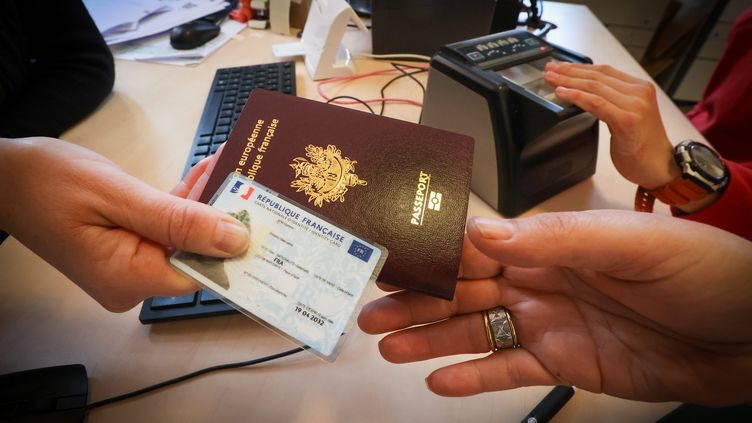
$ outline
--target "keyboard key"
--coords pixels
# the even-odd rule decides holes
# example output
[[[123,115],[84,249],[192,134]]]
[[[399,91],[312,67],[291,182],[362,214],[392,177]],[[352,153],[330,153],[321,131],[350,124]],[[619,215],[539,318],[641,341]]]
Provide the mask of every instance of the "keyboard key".
[[[229,133],[230,128],[229,125],[218,125],[216,128],[215,133],[218,134],[225,134]]]
[[[205,136],[200,136],[196,143],[199,146],[204,145],[208,145],[211,141],[211,136],[207,135],[203,135]]]
[[[209,145],[203,145],[201,146],[197,146],[195,150],[194,151],[194,155],[199,156],[200,154],[203,158],[204,157],[208,154],[209,149]]]
[[[172,297],[153,297],[152,302],[152,309],[161,309],[179,307],[184,307],[193,306],[196,301],[196,292],[188,295]]]
[[[214,154],[223,143],[219,143],[217,144],[213,144],[211,147],[211,154]]]
[[[234,115],[233,114],[231,110],[224,110],[226,111],[221,111],[219,115],[220,118],[230,118]]]
[[[216,111],[220,104],[220,100],[221,100],[219,96],[211,96],[205,106],[205,110],[203,114],[201,119],[200,124],[198,131],[198,135],[202,136],[207,135],[211,135],[213,131],[217,114]]]
[[[216,135],[212,137],[212,142],[213,144],[222,143],[226,141],[228,136],[227,134],[223,134],[221,135]]]
[[[203,304],[211,304],[221,302],[221,300],[217,295],[210,291],[206,290],[201,290],[200,293],[200,303]]]
[[[217,121],[217,125],[229,125],[230,123],[230,118],[221,118]]]

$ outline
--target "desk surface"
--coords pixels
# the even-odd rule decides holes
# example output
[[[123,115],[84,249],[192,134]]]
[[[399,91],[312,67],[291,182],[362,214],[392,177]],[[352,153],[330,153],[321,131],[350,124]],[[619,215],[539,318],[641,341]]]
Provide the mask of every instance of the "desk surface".
[[[388,364],[377,352],[378,338],[354,331],[336,362],[328,365],[306,352],[258,367],[216,373],[151,394],[93,411],[89,421],[244,421],[275,422],[391,422],[396,421],[481,422],[519,421],[548,391],[548,387],[533,387],[461,398],[442,398],[427,391],[423,380],[434,368],[469,357],[455,357],[405,365]],[[138,308],[122,314],[109,314],[61,274],[11,238],[0,247],[0,267],[3,273],[0,300],[0,373],[61,364],[84,363],[90,375],[90,400],[95,401],[139,388],[204,367],[258,357],[289,349],[291,344],[241,315],[145,326],[138,322]],[[103,154],[134,175],[165,191],[178,182],[214,71],[218,68],[276,61],[269,46],[291,39],[264,31],[247,30],[196,68],[186,68],[118,60],[115,92],[97,112],[65,134],[63,138]],[[546,2],[545,17],[560,26],[549,34],[549,40],[590,56],[597,63],[606,63],[643,78],[648,76],[586,7]],[[528,213],[606,208],[630,209],[635,187],[619,176],[610,162],[608,129],[602,124],[596,175],[539,205]],[[579,391],[554,421],[652,421],[676,406],[672,403],[641,403]],[[661,91],[658,102],[671,140],[687,138],[703,139]],[[341,87],[341,92],[361,97],[376,97],[386,79],[372,78]],[[297,67],[298,96],[320,99],[301,62]],[[420,111],[412,106],[389,105],[386,115],[416,122]],[[420,89],[405,77],[391,89],[402,97],[420,98]],[[470,215],[497,216],[496,212],[473,195],[470,204]],[[363,60],[357,63],[359,72],[384,68],[389,64]],[[371,297],[382,295],[374,288]]]

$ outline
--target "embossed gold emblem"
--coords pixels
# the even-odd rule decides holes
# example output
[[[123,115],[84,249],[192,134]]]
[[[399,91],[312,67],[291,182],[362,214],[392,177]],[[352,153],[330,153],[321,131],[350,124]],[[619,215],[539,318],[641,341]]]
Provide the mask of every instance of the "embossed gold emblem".
[[[307,158],[303,157],[296,157],[290,165],[295,171],[296,179],[291,182],[290,187],[296,188],[296,192],[303,192],[309,197],[308,201],[321,208],[324,202],[344,201],[349,188],[367,185],[367,181],[359,178],[355,173],[355,164],[358,162],[342,156],[341,151],[333,145],[329,145],[325,148],[320,147],[309,144],[305,149]]]

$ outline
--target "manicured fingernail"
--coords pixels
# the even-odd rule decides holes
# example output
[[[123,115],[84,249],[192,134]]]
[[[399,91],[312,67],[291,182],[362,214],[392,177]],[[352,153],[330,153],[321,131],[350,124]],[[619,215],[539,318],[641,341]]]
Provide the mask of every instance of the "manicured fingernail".
[[[215,234],[215,247],[221,251],[225,252],[232,255],[240,254],[247,249],[249,242],[249,233],[247,228],[239,222],[233,220],[229,221],[221,220],[217,226]]]
[[[495,240],[507,240],[512,238],[514,229],[512,224],[504,220],[498,219],[493,219],[481,217],[474,218],[474,222],[482,237]]]

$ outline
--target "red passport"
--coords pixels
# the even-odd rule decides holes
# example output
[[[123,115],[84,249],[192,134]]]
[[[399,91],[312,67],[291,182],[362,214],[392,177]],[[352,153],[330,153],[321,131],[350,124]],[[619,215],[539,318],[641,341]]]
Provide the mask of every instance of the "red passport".
[[[447,299],[453,298],[460,258],[469,196],[473,154],[473,139],[467,136],[274,92],[256,89],[251,94],[231,134],[199,201],[208,202],[230,172],[239,172],[349,229],[386,247],[390,254],[379,276],[380,281]]]

